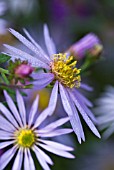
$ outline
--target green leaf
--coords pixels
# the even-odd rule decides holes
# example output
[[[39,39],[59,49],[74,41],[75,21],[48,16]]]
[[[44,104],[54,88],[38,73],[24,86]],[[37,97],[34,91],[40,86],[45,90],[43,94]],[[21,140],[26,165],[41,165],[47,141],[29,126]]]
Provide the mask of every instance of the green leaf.
[[[4,63],[10,59],[11,57],[7,55],[3,54],[0,54],[0,64]]]

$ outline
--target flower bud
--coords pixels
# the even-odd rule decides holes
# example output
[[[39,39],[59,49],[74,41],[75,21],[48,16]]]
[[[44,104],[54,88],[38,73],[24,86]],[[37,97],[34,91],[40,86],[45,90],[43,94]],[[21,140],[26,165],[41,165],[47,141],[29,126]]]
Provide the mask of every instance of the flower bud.
[[[96,51],[95,55],[100,52],[102,51],[102,47],[101,49],[102,46],[98,37],[93,33],[89,33],[80,40],[71,46],[67,51],[68,53],[73,54],[73,57],[74,55],[76,59],[79,60],[85,57],[86,53],[91,50],[92,52],[92,49],[94,54],[95,50],[94,52],[95,49]],[[97,46],[97,49],[96,48]]]
[[[26,64],[22,64],[18,66],[15,70],[15,75],[21,78],[23,78],[29,76],[33,71],[34,70],[30,65]]]

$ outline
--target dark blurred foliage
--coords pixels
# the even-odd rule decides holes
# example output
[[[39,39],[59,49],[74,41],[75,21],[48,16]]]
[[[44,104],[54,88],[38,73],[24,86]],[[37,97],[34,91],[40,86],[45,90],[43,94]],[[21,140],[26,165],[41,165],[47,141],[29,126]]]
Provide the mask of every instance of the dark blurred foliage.
[[[109,84],[114,85],[114,0],[37,0],[29,13],[26,13],[29,7],[25,7],[25,13],[20,12],[18,11],[14,13],[9,6],[7,11],[4,17],[9,21],[9,26],[21,31],[23,27],[27,27],[34,36],[35,34],[35,39],[40,42],[42,35],[42,28],[44,23],[47,23],[50,29],[51,34],[57,46],[58,50],[64,51],[71,45],[82,37],[89,32],[93,32],[98,35],[104,47],[102,55],[102,59],[93,66],[91,68],[89,72],[88,78],[84,78],[90,85],[94,87],[94,90],[90,97],[93,102],[99,95],[103,90],[105,86]],[[68,169],[77,170],[114,170],[114,154],[113,150],[114,146],[114,139],[113,135],[109,140],[105,141],[98,139],[90,132],[86,126],[84,126],[86,134],[86,142],[81,145],[79,145],[74,134],[72,137],[74,142],[75,148],[74,154],[76,155],[76,160],[69,160],[52,155],[55,165],[51,168],[54,170],[70,170]],[[23,7],[23,1],[18,0],[21,4]],[[5,1],[9,3],[11,1]],[[37,164],[37,170],[39,167]],[[41,32],[40,37],[38,36]]]

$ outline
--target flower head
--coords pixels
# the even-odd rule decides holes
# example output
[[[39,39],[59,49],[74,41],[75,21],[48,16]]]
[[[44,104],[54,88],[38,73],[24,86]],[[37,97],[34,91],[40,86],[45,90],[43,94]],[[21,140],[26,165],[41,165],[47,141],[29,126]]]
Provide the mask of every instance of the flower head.
[[[73,61],[73,56],[66,57],[68,56],[66,54],[58,53],[60,54],[56,54],[55,53],[54,58],[50,65],[51,69],[51,72],[55,75],[55,79],[62,83],[65,86],[71,88],[75,87],[79,87],[80,85],[80,83],[81,79],[79,73],[80,75],[80,69],[77,69],[76,66],[77,61]]]
[[[106,87],[105,91],[101,96],[100,98],[96,100],[96,104],[97,106],[94,111],[95,111],[97,117],[99,129],[101,130],[105,130],[103,136],[105,137],[103,138],[108,138],[113,132],[114,134],[114,87],[110,86]]]
[[[37,73],[36,76],[36,81],[33,83],[37,85],[37,89],[41,89],[51,84],[53,87],[49,103],[49,106],[51,106],[53,111],[54,111],[57,103],[58,92],[60,92],[60,94],[62,102],[64,109],[68,115],[69,116],[72,127],[77,136],[79,142],[81,143],[81,140],[85,141],[85,137],[78,113],[78,110],[89,127],[96,136],[100,137],[100,135],[96,128],[94,124],[92,123],[96,121],[96,120],[93,114],[88,107],[92,107],[92,103],[79,92],[81,88],[86,90],[91,91],[91,88],[86,85],[82,83],[80,85],[80,70],[76,66],[77,61],[71,56],[67,56],[66,54],[58,53],[57,53],[55,45],[52,39],[50,38],[48,29],[46,25],[44,27],[44,33],[45,43],[48,51],[48,55],[44,52],[42,48],[36,42],[26,30],[24,30],[25,34],[27,35],[28,39],[24,37],[19,33],[12,29],[10,29],[10,32],[16,37],[27,47],[35,54],[31,55],[21,50],[11,46],[7,45],[4,46],[14,53],[15,54],[8,54],[13,58],[11,59],[19,58],[22,60],[27,60],[32,66],[37,67],[44,68],[46,72]]]
[[[57,128],[59,127],[69,120],[69,118],[63,118],[55,121],[41,128],[40,126],[48,116],[52,111],[51,107],[46,108],[38,117],[37,115],[38,101],[39,97],[37,96],[32,105],[29,115],[26,114],[26,112],[24,102],[22,97],[18,90],[16,93],[16,95],[18,110],[10,96],[8,95],[6,91],[4,91],[4,94],[8,105],[10,110],[8,110],[1,102],[0,105],[0,110],[2,113],[2,115],[0,115],[0,149],[7,148],[8,146],[8,150],[1,155],[0,160],[0,169],[3,170],[13,157],[14,155],[15,157],[14,163],[12,169],[13,170],[21,170],[23,160],[24,158],[24,169],[31,170],[35,170],[35,167],[33,159],[31,154],[31,150],[34,152],[37,158],[43,169],[48,170],[50,169],[48,165],[48,164],[52,165],[53,163],[51,159],[43,150],[45,150],[55,154],[61,156],[68,158],[74,158],[74,156],[67,151],[73,151],[73,148],[47,139],[47,137],[53,137],[65,134],[72,132],[72,130],[71,129]]]

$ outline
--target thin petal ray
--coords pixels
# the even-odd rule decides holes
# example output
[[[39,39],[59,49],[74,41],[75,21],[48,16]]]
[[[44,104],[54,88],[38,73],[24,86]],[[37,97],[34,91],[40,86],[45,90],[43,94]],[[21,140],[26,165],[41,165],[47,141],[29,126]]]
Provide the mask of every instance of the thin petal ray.
[[[13,165],[12,170],[21,170],[23,157],[23,149],[21,147],[18,152]]]
[[[69,121],[69,120],[68,116],[67,118],[62,118],[52,123],[51,123],[43,128],[44,129],[39,130],[39,132],[43,132],[44,131],[45,132],[51,130],[53,130],[58,127]]]
[[[31,124],[32,124],[36,113],[38,108],[39,96],[37,96],[33,103],[29,114],[28,125],[31,126]]]
[[[47,133],[39,133],[39,136],[44,137],[52,137],[59,136],[65,134],[71,133],[73,130],[71,129],[65,128],[67,129],[62,128],[64,129],[60,129],[52,131],[52,133],[50,130],[50,133],[45,132]]]
[[[0,149],[2,149],[14,143],[16,141],[14,140],[10,141],[2,142],[0,144]]]
[[[24,29],[25,34],[26,34],[29,39],[39,50],[42,54],[43,55],[49,60],[50,60],[49,56],[47,55],[46,54],[40,46],[32,37],[26,29]]]
[[[59,148],[61,150],[68,151],[72,151],[75,150],[71,147],[61,144],[57,142],[46,140],[44,140],[40,139],[40,141],[47,145],[51,146],[57,149]]]
[[[42,55],[41,51],[37,48],[29,41],[23,36],[21,34],[14,30],[10,28],[11,29],[9,29],[12,34],[18,39],[20,40],[18,41],[20,41],[27,47],[36,54],[38,55],[38,57],[41,61],[48,62],[49,62],[48,58],[45,57],[47,56]]]
[[[0,158],[0,166],[1,170],[5,170],[4,169],[8,163],[12,158],[14,156],[17,149],[15,146],[13,147],[4,153]]]
[[[51,107],[52,109],[50,113],[50,117],[52,115],[55,109],[57,104],[58,90],[58,82],[57,80],[52,90],[49,103],[48,107]]]
[[[44,152],[39,148],[36,146],[33,147],[44,157],[45,161],[51,165],[53,165],[53,163],[50,157]]]
[[[0,110],[3,114],[11,123],[13,125],[17,128],[19,127],[19,126],[14,118],[9,110],[1,103],[0,104]],[[3,124],[4,121],[7,122],[4,120],[2,120],[1,124]],[[2,118],[1,119],[5,119],[3,118]],[[6,123],[6,124],[7,124],[8,123]],[[9,126],[10,128],[10,125]],[[6,127],[6,129],[7,129],[7,128]]]
[[[72,115],[73,114],[71,106],[69,103],[70,103],[70,99],[65,88],[60,84],[62,83],[59,83],[60,91],[61,98],[64,109],[68,114],[68,115]]]
[[[46,162],[46,161],[42,155],[38,152],[37,151],[34,147],[33,150],[35,153],[38,160],[40,164],[44,170],[50,170],[50,169],[47,163]]]
[[[45,42],[49,55],[52,56],[54,54],[56,54],[56,50],[55,45],[53,41],[50,37],[48,28],[46,24],[44,26],[44,34]]]
[[[74,102],[76,106],[80,112],[83,118],[91,130],[96,136],[100,138],[100,135],[98,131],[88,116],[81,106],[80,104],[76,99],[72,93],[69,93]]]
[[[40,146],[44,149],[48,151],[57,155],[62,156],[68,158],[75,158],[73,155],[65,151],[61,150],[60,149],[58,153],[58,149],[56,149],[48,145],[48,146],[43,144],[39,144],[39,146]]]
[[[23,98],[22,97],[18,90],[17,89],[16,94],[17,104],[19,109],[20,115],[23,122],[24,126],[26,125],[26,112]]]
[[[6,91],[4,91],[4,94],[8,105],[14,116],[21,126],[22,126],[22,121],[20,117],[19,113],[13,101],[9,95],[8,95]]]

